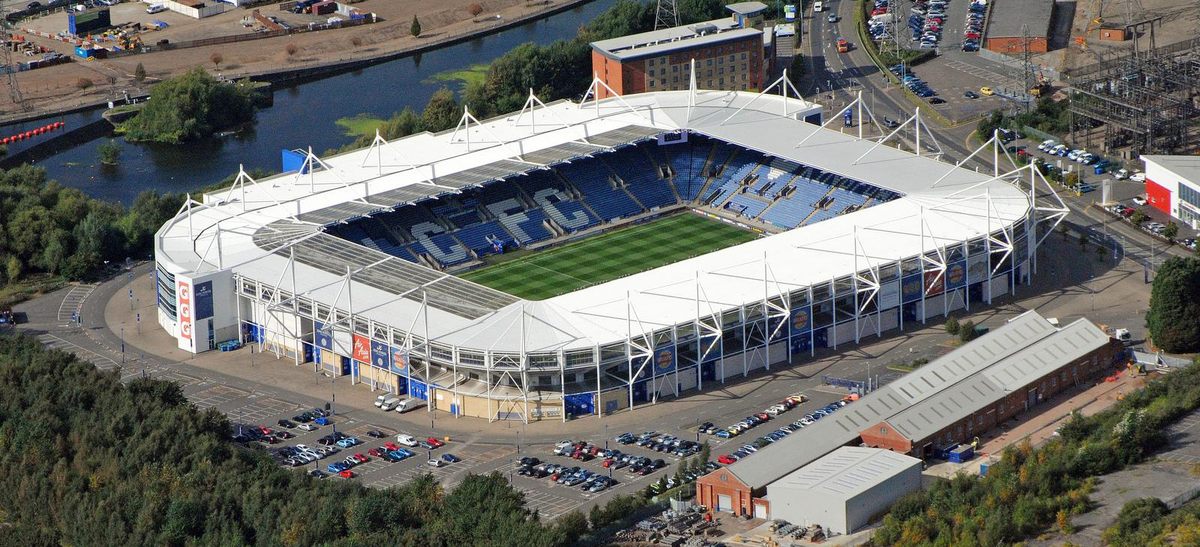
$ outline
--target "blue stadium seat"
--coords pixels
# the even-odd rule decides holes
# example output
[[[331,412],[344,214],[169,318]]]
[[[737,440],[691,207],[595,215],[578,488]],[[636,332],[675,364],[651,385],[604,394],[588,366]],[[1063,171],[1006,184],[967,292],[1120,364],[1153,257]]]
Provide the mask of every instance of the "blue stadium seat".
[[[445,266],[450,266],[466,262],[471,258],[465,247],[452,236],[445,233],[420,236],[412,246],[417,251],[426,253]]]
[[[669,181],[660,178],[657,166],[653,165],[641,148],[658,147],[654,141],[647,144],[622,148],[601,157],[626,184],[626,188],[648,209],[678,203],[669,185]]]
[[[554,236],[541,224],[548,216],[540,209],[532,209],[501,217],[499,221],[516,239],[520,245],[525,245],[535,242],[549,239]]]
[[[480,255],[490,254],[494,252],[494,246],[491,239],[497,239],[503,242],[512,241],[512,237],[498,221],[490,221],[458,230],[454,234],[466,247]]]
[[[675,175],[674,184],[682,199],[686,201],[693,201],[697,199],[707,179],[704,170],[709,154],[712,150],[712,143],[707,139],[693,135],[688,146],[677,146],[668,148],[671,158],[671,165]]]
[[[643,209],[621,189],[613,188],[609,180],[609,173],[603,164],[593,159],[583,159],[570,163],[557,166],[558,171],[582,192],[585,200],[601,218],[607,221],[639,214]]]
[[[580,202],[570,199],[564,191],[553,188],[543,188],[531,193],[536,204],[542,208],[548,217],[568,232],[576,232],[597,224],[601,222],[585,208]]]

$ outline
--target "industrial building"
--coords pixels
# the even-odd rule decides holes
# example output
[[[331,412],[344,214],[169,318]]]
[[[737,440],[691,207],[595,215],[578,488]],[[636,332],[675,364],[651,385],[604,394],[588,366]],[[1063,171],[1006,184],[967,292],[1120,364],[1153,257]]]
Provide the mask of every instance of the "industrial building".
[[[778,519],[769,491],[778,481],[841,447],[849,445],[884,448],[922,458],[937,456],[936,448],[968,442],[1015,415],[1028,410],[1066,388],[1088,382],[1118,366],[1124,347],[1084,318],[1059,328],[1034,311],[1028,311],[981,337],[862,397],[858,402],[768,446],[755,455],[700,478],[697,483],[697,502],[709,509]]]
[[[1028,47],[1028,52],[1034,54],[1047,52],[1049,48],[1049,38],[1054,8],[1057,3],[1052,0],[993,0],[987,20],[984,47],[990,51],[1010,55],[1023,55]]]
[[[764,32],[762,13],[768,7],[760,2],[744,2],[727,6],[732,17],[598,41],[591,44],[593,71],[610,89],[597,89],[600,98],[610,97],[612,93],[624,95],[646,92],[689,89],[694,65],[696,85],[703,89],[753,91],[762,90],[774,58],[774,37],[772,32]]]
[[[1175,218],[1194,229],[1200,229],[1200,156],[1189,155],[1144,155],[1140,157],[1145,166],[1145,187],[1147,198],[1147,204]]]
[[[767,489],[767,498],[770,502],[771,518],[784,520],[799,525],[819,524],[832,534],[851,534],[873,521],[901,497],[922,488],[922,460],[883,449],[855,447],[842,447],[770,484]]]

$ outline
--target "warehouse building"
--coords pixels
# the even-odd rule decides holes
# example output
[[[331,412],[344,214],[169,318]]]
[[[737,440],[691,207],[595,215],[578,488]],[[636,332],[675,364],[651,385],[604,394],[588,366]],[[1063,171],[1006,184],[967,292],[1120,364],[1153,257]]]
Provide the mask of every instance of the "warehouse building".
[[[1019,351],[987,367],[978,373],[910,406],[892,417],[862,431],[861,436],[864,444],[924,458],[934,457],[940,449],[967,442],[1069,387],[1077,386],[1107,372],[1122,351],[1122,346],[1086,319],[1080,319],[1034,342],[1020,341]],[[986,359],[988,346],[983,344],[962,356],[968,359]]]
[[[1027,42],[1029,53],[1047,53],[1054,7],[1057,2],[1045,0],[993,0],[988,18],[984,46],[988,50],[1009,55],[1020,55],[1024,53],[1023,43]]]
[[[922,463],[919,459],[882,449],[854,447],[842,447],[769,485],[767,497],[770,501],[771,517],[804,526],[819,524],[831,533],[842,534],[852,533],[866,525],[883,513],[901,497],[921,488]]]
[[[592,42],[593,72],[614,92],[621,95],[688,89],[694,65],[697,85],[705,89],[746,91],[763,89],[774,56],[773,33],[763,31],[763,13],[767,6],[759,2],[744,2],[727,6],[732,17]],[[596,91],[600,98],[607,98],[613,93],[602,88]]]
[[[1147,204],[1181,221],[1194,229],[1200,229],[1200,156],[1174,155],[1144,155],[1140,157],[1145,164],[1145,187],[1147,198]]]
[[[986,335],[861,398],[858,402],[762,449],[756,454],[698,479],[696,502],[713,510],[763,518],[778,518],[768,493],[772,486],[792,473],[844,446],[857,445],[887,449],[919,457],[934,457],[938,447],[968,441],[1004,420],[1032,407],[1069,386],[1102,375],[1116,365],[1124,348],[1084,318],[1059,329],[1033,310],[1016,317]]]

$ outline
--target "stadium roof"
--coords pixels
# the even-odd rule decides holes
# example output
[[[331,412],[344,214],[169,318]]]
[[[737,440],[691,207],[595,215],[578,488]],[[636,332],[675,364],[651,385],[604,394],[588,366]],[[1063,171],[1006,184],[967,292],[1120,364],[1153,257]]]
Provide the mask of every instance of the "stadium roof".
[[[974,389],[975,382],[986,381],[1010,389],[1017,377],[1008,377],[1003,368],[996,374],[991,367],[1014,355],[1021,361],[1033,354],[1025,352],[1038,341],[1049,337],[1062,343],[1055,328],[1045,318],[1033,311],[1027,311],[981,337],[864,396],[860,400],[821,420],[760,450],[766,454],[787,454],[787,457],[756,457],[732,463],[727,469],[752,488],[762,488],[796,469],[827,454],[859,437],[862,431],[904,413],[924,401],[932,400],[956,389],[960,384]],[[1077,342],[1077,325],[1085,319],[1070,325],[1071,333],[1063,339]],[[958,419],[967,414],[958,414]]]
[[[843,447],[802,467],[771,484],[772,489],[778,487],[809,491],[821,495],[822,499],[848,501],[902,472],[915,466],[921,466],[921,459],[883,449],[858,447]]]
[[[982,236],[1021,221],[1031,211],[1026,193],[1005,181],[799,120],[821,107],[800,100],[741,92],[697,92],[692,106],[687,91],[639,94],[580,105],[563,101],[436,134],[424,133],[323,159],[311,156],[303,173],[292,172],[205,195],[204,204],[174,218],[159,231],[156,259],[174,274],[226,270],[397,328],[426,328],[435,342],[495,352],[551,352],[625,341],[632,323],[641,332],[695,320],[697,307],[721,309],[763,301],[765,289],[786,291],[837,278],[886,262],[930,252],[946,244]],[[320,233],[319,227],[387,210],[432,195],[452,193],[527,169],[538,169],[681,128],[906,195],[897,200],[539,302],[529,302]],[[339,290],[349,275],[351,290]],[[297,263],[293,272],[289,265],[294,251]],[[696,293],[705,295],[698,307]]]
[[[760,36],[763,31],[752,28],[740,28],[736,22],[730,18],[724,18],[694,24],[668,28],[592,42],[593,49],[613,59],[626,60],[665,54],[682,49],[690,49],[728,41]]]

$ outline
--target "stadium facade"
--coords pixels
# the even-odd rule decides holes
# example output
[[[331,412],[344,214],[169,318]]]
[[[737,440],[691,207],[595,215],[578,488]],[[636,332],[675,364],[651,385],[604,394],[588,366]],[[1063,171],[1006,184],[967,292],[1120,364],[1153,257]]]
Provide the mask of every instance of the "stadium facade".
[[[1066,212],[1060,200],[1041,207],[1034,170],[983,174],[821,125],[822,107],[795,97],[727,91],[672,91],[588,101],[544,104],[532,96],[521,112],[481,122],[465,113],[457,129],[436,134],[424,133],[327,158],[300,151],[284,153],[285,173],[256,182],[243,172],[232,187],[191,200],[156,235],[159,323],[187,351],[202,353],[235,339],[355,383],[429,401],[428,409],[496,420],[566,419],[568,415],[607,414],[692,390],[707,390],[752,372],[811,357],[818,348],[844,347],[1012,293],[1034,273],[1036,244]],[[677,211],[700,213],[764,233],[756,240],[539,301],[524,300],[447,274],[479,263],[479,257],[515,246],[533,248]]]

